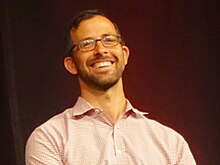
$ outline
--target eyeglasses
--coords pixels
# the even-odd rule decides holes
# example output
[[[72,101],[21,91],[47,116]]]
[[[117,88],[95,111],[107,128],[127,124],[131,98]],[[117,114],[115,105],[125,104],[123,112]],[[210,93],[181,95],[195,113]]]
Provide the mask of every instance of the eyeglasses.
[[[121,42],[121,38],[120,35],[105,35],[100,38],[98,39],[91,38],[85,39],[81,41],[77,44],[73,45],[73,46],[70,52],[72,52],[73,49],[77,46],[78,46],[79,50],[83,52],[85,52],[89,51],[94,50],[96,46],[98,41],[100,41],[104,47],[108,48],[116,46]]]

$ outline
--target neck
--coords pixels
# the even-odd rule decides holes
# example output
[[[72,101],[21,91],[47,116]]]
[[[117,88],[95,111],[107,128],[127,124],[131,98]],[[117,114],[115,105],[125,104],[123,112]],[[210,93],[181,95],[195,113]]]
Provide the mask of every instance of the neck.
[[[109,117],[112,121],[114,124],[123,112],[124,114],[124,112],[126,108],[126,100],[123,89],[122,80],[120,79],[117,84],[116,84],[112,87],[109,89],[105,91],[101,91],[90,87],[84,84],[81,84],[81,97],[82,97],[89,102],[92,106],[97,107],[103,110]]]

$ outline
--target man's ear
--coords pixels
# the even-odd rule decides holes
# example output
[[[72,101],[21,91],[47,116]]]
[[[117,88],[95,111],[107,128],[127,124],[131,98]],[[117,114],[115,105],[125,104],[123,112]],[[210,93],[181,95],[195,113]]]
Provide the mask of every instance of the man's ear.
[[[123,52],[124,57],[125,65],[127,65],[130,52],[128,47],[126,46],[122,46]]]
[[[77,69],[75,65],[74,61],[72,57],[65,57],[64,60],[64,65],[67,71],[70,72],[70,73],[75,75],[76,73],[77,75]]]

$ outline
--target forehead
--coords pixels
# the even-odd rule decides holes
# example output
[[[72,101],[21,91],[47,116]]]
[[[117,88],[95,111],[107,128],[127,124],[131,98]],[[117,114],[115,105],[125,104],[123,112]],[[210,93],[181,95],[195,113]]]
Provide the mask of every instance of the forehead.
[[[71,32],[71,36],[73,40],[74,41],[78,41],[83,39],[86,38],[94,37],[95,38],[102,36],[104,34],[116,34],[116,31],[114,26],[112,22],[108,19],[102,16],[95,16],[95,17],[85,20],[81,22],[78,28],[72,31]]]

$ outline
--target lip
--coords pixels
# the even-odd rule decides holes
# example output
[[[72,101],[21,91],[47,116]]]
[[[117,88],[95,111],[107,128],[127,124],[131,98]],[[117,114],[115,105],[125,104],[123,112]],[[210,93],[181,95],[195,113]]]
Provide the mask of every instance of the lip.
[[[89,66],[92,70],[99,73],[103,73],[111,71],[115,63],[115,60],[111,59],[98,59],[100,60],[95,60],[90,63]],[[110,65],[108,64],[111,63]]]
[[[100,63],[111,62],[112,66],[114,64],[116,60],[113,58],[101,58],[103,59],[98,59],[92,60],[87,64],[91,67],[95,67],[94,66],[96,63]]]

